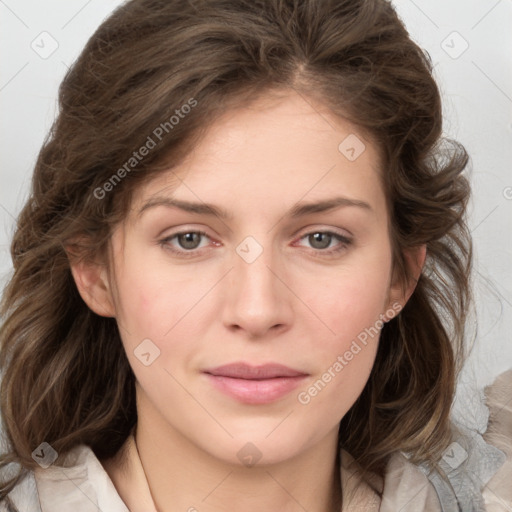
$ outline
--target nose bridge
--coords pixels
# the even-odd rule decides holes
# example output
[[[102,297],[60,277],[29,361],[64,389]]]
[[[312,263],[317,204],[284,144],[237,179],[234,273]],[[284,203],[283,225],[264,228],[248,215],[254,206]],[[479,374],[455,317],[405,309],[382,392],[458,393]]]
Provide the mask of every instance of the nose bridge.
[[[260,307],[264,305],[263,301],[267,301],[272,299],[276,292],[276,276],[271,270],[276,264],[276,260],[274,252],[270,242],[270,237],[266,237],[264,241],[260,242],[254,236],[247,236],[236,248],[236,255],[234,265],[234,270],[235,286],[238,294],[242,294],[251,301],[249,302],[256,304],[261,302]],[[263,239],[260,235],[259,240]]]
[[[247,236],[236,248],[233,257],[233,270],[230,274],[230,280],[228,286],[225,322],[232,325],[236,325],[248,331],[252,334],[262,334],[275,325],[284,324],[290,322],[290,305],[286,295],[286,287],[279,280],[279,255],[273,250],[270,236],[261,237]]]

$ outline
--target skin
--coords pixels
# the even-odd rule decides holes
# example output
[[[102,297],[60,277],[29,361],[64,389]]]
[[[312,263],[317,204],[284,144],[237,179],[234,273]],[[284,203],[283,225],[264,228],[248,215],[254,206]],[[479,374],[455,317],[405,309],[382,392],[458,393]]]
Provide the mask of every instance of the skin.
[[[297,400],[348,350],[359,334],[377,323],[392,308],[402,307],[414,289],[414,282],[404,291],[393,278],[391,248],[385,197],[379,178],[379,155],[376,147],[347,121],[333,117],[327,109],[291,91],[279,97],[264,96],[246,108],[231,111],[218,120],[183,164],[156,177],[138,190],[127,218],[112,234],[112,268],[82,262],[71,268],[80,294],[96,313],[117,318],[126,353],[137,380],[138,425],[135,439],[156,506],[160,512],[182,511],[194,506],[201,512],[231,510],[235,499],[238,510],[253,511],[270,510],[324,512],[339,509],[339,476],[336,461],[338,424],[365,387],[374,361],[379,336],[370,340],[306,405]],[[201,371],[207,368],[238,361],[260,364],[274,361],[309,374],[302,386],[270,404],[244,404],[216,390]],[[160,205],[137,215],[146,202],[159,196],[213,204],[229,211],[231,219],[186,212]],[[346,206],[293,219],[286,212],[299,202],[313,202],[339,196],[366,202],[370,207]],[[172,253],[170,248],[187,252],[183,238],[168,238],[180,231],[191,232],[204,229],[208,236],[197,238],[194,256],[188,258]],[[364,142],[366,149],[352,162],[337,148],[350,133]],[[133,353],[143,339],[150,339],[161,354],[147,367]],[[250,264],[235,249],[250,235],[264,251]],[[236,454],[249,442],[262,454],[256,465],[247,468]],[[424,247],[405,255],[418,275],[425,257]],[[351,240],[347,245],[335,237],[323,242],[307,235],[321,231],[333,232]],[[340,248],[338,252],[325,256],[327,249]]]

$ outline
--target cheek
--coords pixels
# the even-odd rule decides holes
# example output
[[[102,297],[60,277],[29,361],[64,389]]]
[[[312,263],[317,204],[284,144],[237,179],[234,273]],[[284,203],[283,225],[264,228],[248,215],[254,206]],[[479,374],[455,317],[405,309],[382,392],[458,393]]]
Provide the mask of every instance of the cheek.
[[[329,282],[325,280],[325,293],[316,297],[316,306],[322,313],[322,317],[334,333],[322,337],[314,349],[317,357],[316,374],[297,397],[299,403],[315,414],[306,415],[306,422],[313,416],[322,417],[334,424],[342,418],[360,395],[366,384],[373,366],[383,325],[382,316],[388,308],[387,304],[391,262],[391,256],[387,246],[383,243],[381,252],[374,250],[361,253]]]
[[[316,279],[316,290],[322,290],[313,294],[309,293],[307,301],[325,326],[321,331],[321,336],[325,341],[324,350],[332,355],[333,351],[344,351],[353,340],[377,323],[377,327],[382,327],[381,317],[388,308],[389,280],[390,257],[384,257],[379,260],[366,264],[362,260],[356,265],[348,266],[334,275],[326,275],[324,279]],[[302,293],[307,293],[305,286]]]
[[[119,297],[118,320],[124,323],[126,330],[138,336],[161,338],[176,324],[199,299],[205,292],[206,284],[199,279],[192,279],[179,268],[173,269],[154,262],[150,263],[138,257],[135,251],[125,259],[125,264],[119,273],[118,283]]]
[[[311,428],[315,427],[313,418],[323,418],[325,422],[334,424],[340,421],[360,395],[366,384],[373,366],[379,342],[380,332],[384,324],[381,317],[386,312],[387,279],[383,277],[377,278],[373,275],[360,276],[356,279],[347,277],[343,282],[343,286],[331,286],[331,291],[322,298],[323,317],[333,332],[316,338],[315,346],[311,350],[315,371],[307,385],[300,390],[296,400],[312,414],[305,415],[305,422],[311,422]]]

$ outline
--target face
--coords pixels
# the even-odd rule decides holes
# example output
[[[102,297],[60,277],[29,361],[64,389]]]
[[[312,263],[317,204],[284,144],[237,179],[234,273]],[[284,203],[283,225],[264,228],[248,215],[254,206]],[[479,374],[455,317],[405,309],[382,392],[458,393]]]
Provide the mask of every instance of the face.
[[[370,374],[384,317],[394,316],[400,307],[391,277],[392,262],[386,203],[381,183],[377,148],[349,123],[331,116],[327,110],[291,92],[279,98],[263,97],[249,107],[233,111],[217,121],[183,164],[157,177],[138,190],[126,221],[115,231],[112,241],[115,315],[120,326],[122,341],[137,380],[139,417],[152,413],[165,428],[219,459],[239,464],[244,450],[255,450],[266,464],[289,459],[337,434],[339,422],[360,394]],[[180,208],[177,202],[198,204],[196,208]]]

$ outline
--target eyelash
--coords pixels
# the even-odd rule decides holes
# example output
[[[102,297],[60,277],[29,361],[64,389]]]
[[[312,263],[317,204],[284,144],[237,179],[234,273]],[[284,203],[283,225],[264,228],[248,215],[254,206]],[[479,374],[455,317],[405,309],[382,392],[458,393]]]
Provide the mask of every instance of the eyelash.
[[[338,239],[341,244],[335,248],[327,249],[310,249],[323,257],[335,256],[336,254],[341,252],[352,244],[352,240],[345,236],[331,231],[323,231],[320,230],[316,231],[312,231],[301,236],[299,240],[301,240],[311,235],[316,234],[330,235]],[[185,258],[197,256],[199,249],[183,250],[177,250],[170,245],[170,241],[181,235],[193,233],[210,238],[206,232],[199,230],[189,230],[175,233],[159,241],[158,244],[163,248],[173,253]]]

